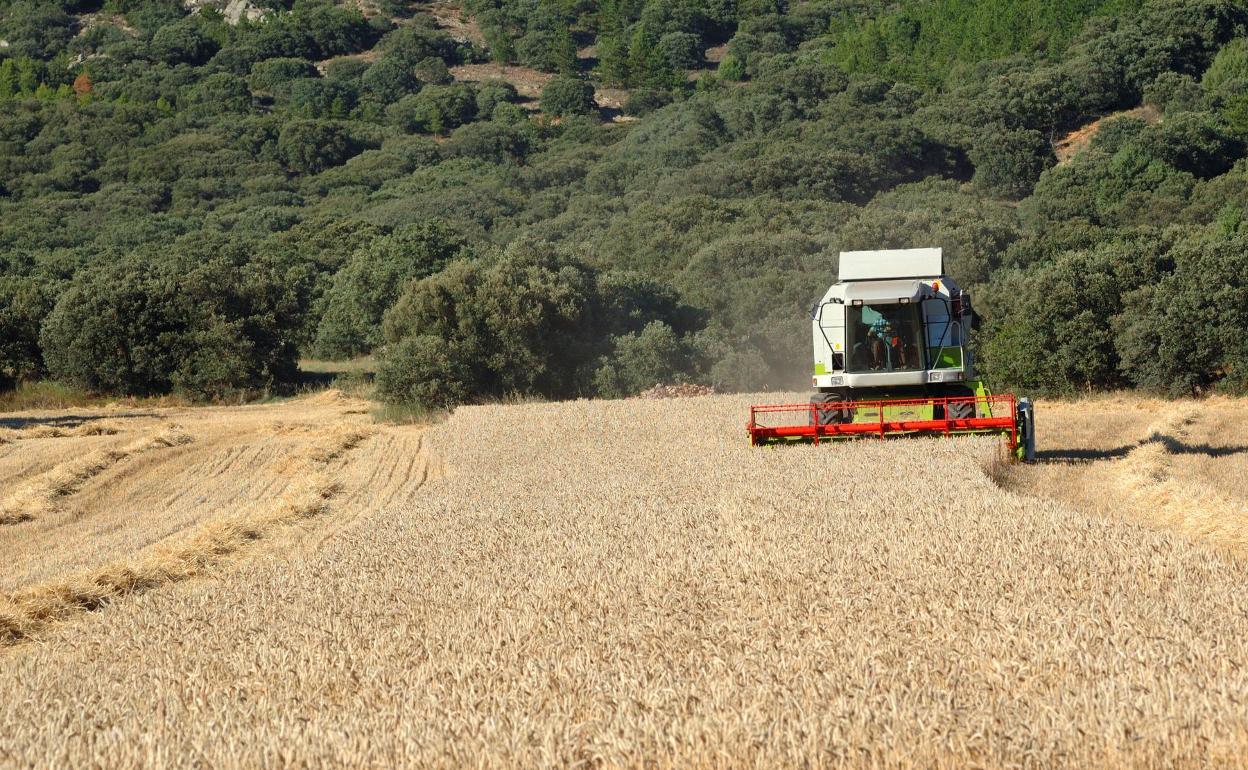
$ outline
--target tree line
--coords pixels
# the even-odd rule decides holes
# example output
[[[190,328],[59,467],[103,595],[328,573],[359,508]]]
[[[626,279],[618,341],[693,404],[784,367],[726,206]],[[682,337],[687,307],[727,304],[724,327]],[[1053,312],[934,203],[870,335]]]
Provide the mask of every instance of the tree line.
[[[629,394],[660,381],[702,380],[726,389],[805,386],[810,333],[805,310],[833,279],[839,250],[943,245],[951,273],[978,295],[981,365],[993,382],[1059,393],[1130,385],[1179,394],[1245,387],[1248,166],[1248,6],[1235,0],[874,2],[473,0],[465,4],[486,41],[458,40],[406,3],[381,3],[375,15],[326,0],[267,2],[265,19],[231,24],[209,7],[190,14],[175,0],[0,1],[0,256],[0,377],[6,385],[47,376],[97,392],[221,398],[290,388],[301,356],[378,356],[378,392],[390,401],[440,405],[519,393],[557,397]],[[526,64],[555,74],[536,100],[503,81],[459,82],[451,68],[490,61]],[[1088,147],[1059,164],[1054,146],[1066,133],[1106,116]],[[595,104],[595,88],[627,86],[626,122],[614,121]]]

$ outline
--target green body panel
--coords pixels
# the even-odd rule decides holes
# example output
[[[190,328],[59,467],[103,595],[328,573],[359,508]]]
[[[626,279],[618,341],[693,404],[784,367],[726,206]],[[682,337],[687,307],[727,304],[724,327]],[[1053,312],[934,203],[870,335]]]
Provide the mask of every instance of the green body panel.
[[[919,420],[929,420],[934,419],[934,408],[930,405],[907,405],[903,406],[884,406],[884,421]],[[867,423],[880,422],[880,407],[870,406],[855,408],[853,423]]]
[[[814,375],[823,375],[831,373],[827,368],[822,362],[816,362],[814,365]]]
[[[958,347],[945,347],[943,348],[935,348],[929,349],[929,360],[933,360],[933,369],[953,369],[962,368],[964,361],[962,348]]]

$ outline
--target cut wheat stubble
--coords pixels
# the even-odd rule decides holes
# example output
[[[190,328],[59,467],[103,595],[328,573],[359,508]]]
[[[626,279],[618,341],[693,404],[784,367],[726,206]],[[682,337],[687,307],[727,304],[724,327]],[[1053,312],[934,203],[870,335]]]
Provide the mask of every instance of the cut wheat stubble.
[[[301,458],[283,464],[282,470],[295,480],[277,501],[254,510],[224,512],[207,520],[184,537],[171,542],[160,543],[130,557],[93,569],[0,595],[0,644],[9,644],[30,638],[49,624],[79,612],[96,609],[119,597],[197,575],[274,529],[322,513],[337,490],[339,483],[327,467],[370,435],[369,430],[355,427],[326,432]],[[130,453],[112,452],[99,455],[117,460],[156,445],[168,446],[186,442],[185,434],[172,429],[130,446]],[[98,466],[98,462],[75,465],[75,471]],[[71,487],[57,487],[60,494],[69,494]],[[56,477],[83,476],[66,471]]]
[[[121,447],[94,451],[85,456],[69,460],[26,482],[0,503],[0,525],[11,525],[31,520],[54,511],[61,500],[77,491],[83,483],[120,462],[149,451],[190,443],[194,439],[177,425],[170,425],[154,433]],[[94,432],[83,432],[76,435],[101,435]]]

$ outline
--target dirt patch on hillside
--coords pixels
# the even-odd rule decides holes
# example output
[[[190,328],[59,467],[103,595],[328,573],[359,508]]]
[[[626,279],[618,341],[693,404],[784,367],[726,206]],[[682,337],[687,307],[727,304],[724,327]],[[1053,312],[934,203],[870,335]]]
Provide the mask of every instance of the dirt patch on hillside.
[[[426,9],[434,18],[437,24],[455,39],[460,42],[469,42],[481,47],[486,47],[486,43],[479,26],[474,17],[465,14],[458,3],[439,1],[430,4]]]
[[[377,61],[380,56],[380,52],[376,47],[367,51],[357,54],[336,57],[316,62],[315,65],[319,73],[324,76],[332,64],[343,61],[356,60],[369,64]]]
[[[1059,165],[1067,163],[1089,146],[1104,124],[1108,121],[1124,117],[1133,117],[1141,119],[1150,124],[1160,122],[1163,116],[1157,108],[1151,105],[1145,105],[1134,109],[1116,112],[1093,121],[1067,134],[1055,143],[1054,149]]]
[[[128,23],[123,15],[117,13],[103,12],[87,13],[79,15],[76,20],[76,35],[81,36],[93,28],[101,26],[113,26],[119,29],[130,37],[137,37],[140,32]]]
[[[540,99],[543,88],[557,75],[518,65],[502,65],[494,63],[458,65],[450,68],[451,75],[459,82],[473,82],[501,81],[511,84],[523,100],[520,106],[531,112],[541,111]],[[624,89],[610,88],[597,88],[594,97],[603,120],[615,122],[629,122],[637,119],[622,113],[630,92]]]
[[[456,65],[450,68],[451,75],[457,80],[467,82],[481,82],[495,80],[507,82],[515,87],[520,96],[530,99],[539,99],[542,89],[556,76],[532,68],[515,65],[503,65],[494,63]]]

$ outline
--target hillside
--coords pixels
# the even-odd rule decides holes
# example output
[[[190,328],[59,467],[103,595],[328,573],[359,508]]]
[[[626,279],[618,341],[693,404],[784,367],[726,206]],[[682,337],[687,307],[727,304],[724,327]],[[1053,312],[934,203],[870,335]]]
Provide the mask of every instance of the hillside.
[[[372,425],[356,400],[324,394],[277,404],[232,408],[77,411],[7,417],[0,467],[7,488],[20,478],[40,478],[77,448],[119,446],[176,422],[188,440],[119,461],[58,500],[58,510],[0,528],[0,556],[12,567],[0,589],[0,623],[38,599],[180,553],[201,553],[195,575],[110,593],[96,612],[68,612],[21,643],[0,645],[0,764],[25,766],[567,767],[582,764],[606,767],[1237,767],[1248,744],[1242,694],[1248,686],[1248,565],[1243,552],[1244,446],[1248,404],[1241,400],[1158,402],[1120,395],[1092,402],[1042,404],[1042,464],[1000,472],[996,439],[922,439],[763,449],[748,446],[742,420],[753,395],[464,407],[435,428]],[[313,509],[259,526],[223,554],[201,535],[264,515],[311,477],[329,490]],[[342,454],[324,454],[324,443],[345,430],[360,434]],[[1088,409],[1108,415],[1090,437]],[[1199,490],[1202,510],[1178,507]]]
[[[380,356],[379,393],[388,400],[432,407],[519,394],[556,398],[627,394],[661,381],[707,381],[721,390],[798,387],[808,380],[806,307],[830,282],[841,249],[943,245],[950,272],[975,293],[982,319],[979,363],[995,384],[1057,394],[1130,386],[1178,396],[1244,388],[1248,228],[1248,6],[1241,0],[958,0],[954,2],[530,2],[526,0],[177,2],[173,0],[0,0],[0,385],[49,378],[95,393],[221,399],[292,389],[299,356]]]

